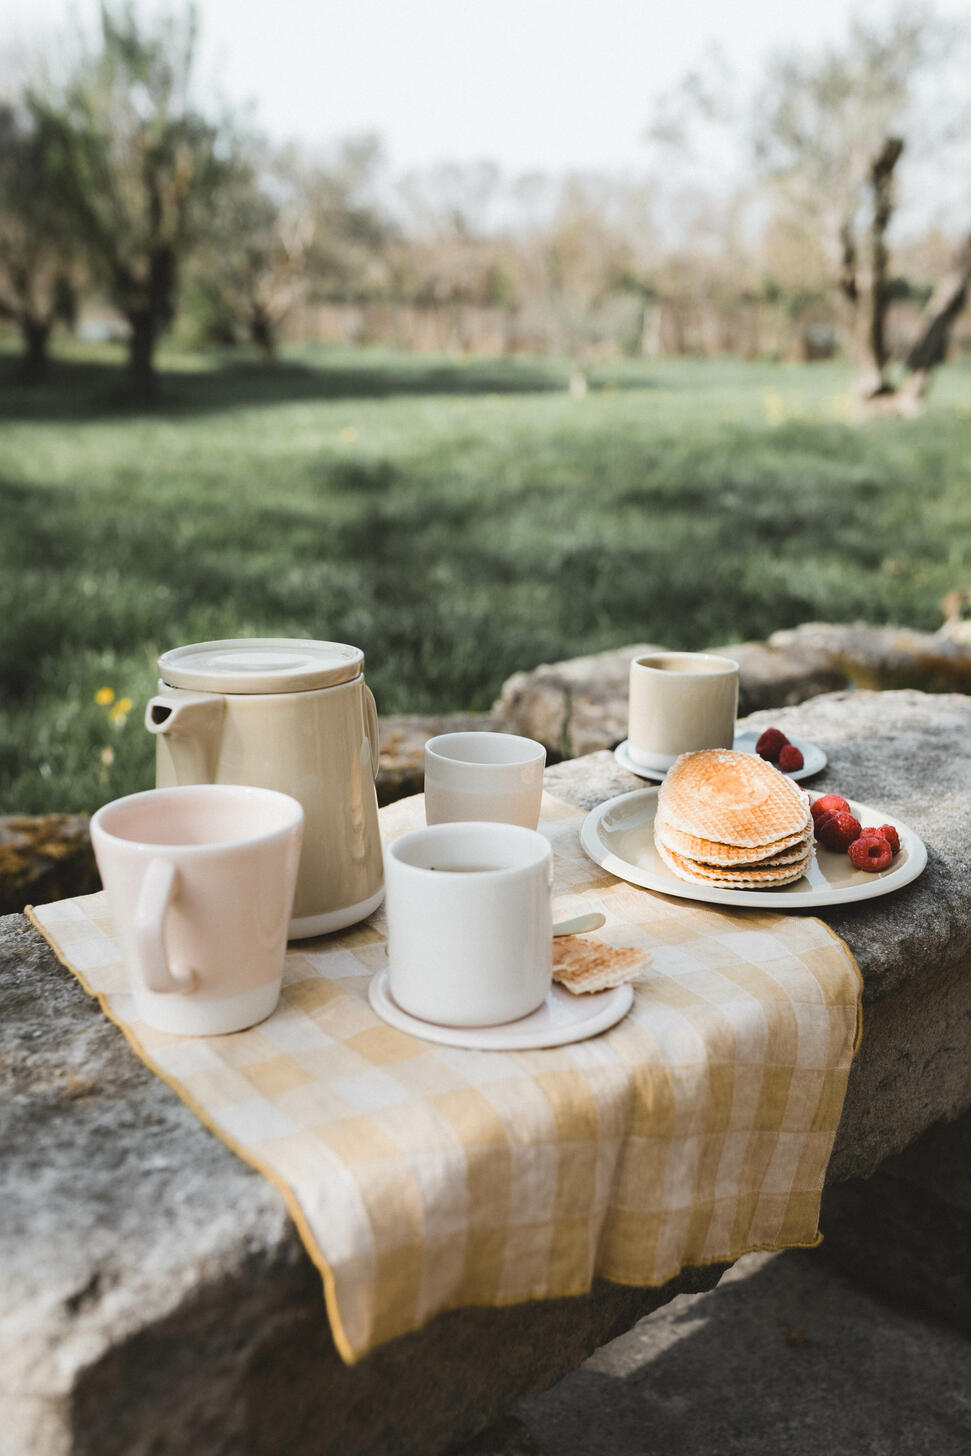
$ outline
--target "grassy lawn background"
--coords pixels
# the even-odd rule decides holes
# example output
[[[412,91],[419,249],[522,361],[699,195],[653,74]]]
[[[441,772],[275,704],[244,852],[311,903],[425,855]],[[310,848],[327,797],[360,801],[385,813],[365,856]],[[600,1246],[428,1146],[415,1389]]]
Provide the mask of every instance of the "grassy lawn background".
[[[922,420],[854,425],[846,419],[847,374],[841,365],[779,366],[673,360],[604,366],[586,400],[569,399],[560,369],[548,361],[456,361],[337,349],[296,351],[275,370],[217,357],[167,355],[164,406],[152,416],[127,414],[113,403],[120,355],[108,348],[65,353],[51,387],[30,393],[14,387],[9,357],[0,365],[0,812],[85,809],[153,782],[153,745],[140,722],[158,651],[193,640],[254,634],[324,637],[360,644],[383,713],[487,706],[510,671],[642,638],[688,649],[756,636],[812,618],[938,625],[943,592],[971,582],[971,367],[945,369]],[[114,720],[93,698],[104,685],[134,705]]]

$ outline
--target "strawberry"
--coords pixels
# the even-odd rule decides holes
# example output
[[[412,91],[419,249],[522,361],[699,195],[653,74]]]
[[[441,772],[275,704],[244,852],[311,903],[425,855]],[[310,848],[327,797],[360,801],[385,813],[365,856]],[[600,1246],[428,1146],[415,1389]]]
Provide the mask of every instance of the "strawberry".
[[[787,743],[780,749],[778,757],[778,767],[785,772],[796,772],[804,766],[804,757],[800,749],[791,743]]]

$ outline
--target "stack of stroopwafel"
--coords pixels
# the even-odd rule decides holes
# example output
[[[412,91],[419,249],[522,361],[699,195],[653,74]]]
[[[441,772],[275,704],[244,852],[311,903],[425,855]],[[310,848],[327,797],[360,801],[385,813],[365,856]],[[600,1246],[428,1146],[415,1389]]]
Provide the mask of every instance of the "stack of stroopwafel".
[[[677,878],[718,888],[761,889],[784,885],[799,879],[809,866],[813,852],[813,831],[808,798],[787,776],[757,756],[721,749],[687,753],[678,758],[661,785],[654,825],[655,845],[660,858]]]

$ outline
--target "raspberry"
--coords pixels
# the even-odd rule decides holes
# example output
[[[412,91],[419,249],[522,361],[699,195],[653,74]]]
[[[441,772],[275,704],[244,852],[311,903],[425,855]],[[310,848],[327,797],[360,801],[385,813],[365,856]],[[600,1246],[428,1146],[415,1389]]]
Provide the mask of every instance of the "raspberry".
[[[770,727],[761,734],[756,743],[755,750],[758,755],[769,762],[776,762],[782,749],[789,744],[788,737],[776,728]]]
[[[811,808],[812,817],[818,824],[820,816],[828,812],[839,812],[850,813],[849,803],[841,796],[837,794],[826,794],[813,801]]]
[[[890,846],[892,854],[896,855],[900,849],[899,833],[892,825],[884,824],[875,829],[866,828],[862,831],[863,835],[880,837],[887,841]]]
[[[826,817],[825,821],[820,824],[817,820],[817,837],[826,848],[838,852],[846,851],[855,840],[860,837],[861,829],[859,821],[850,813],[836,812]]]
[[[855,868],[872,872],[880,872],[890,865],[893,855],[890,843],[884,837],[869,833],[860,836],[848,846],[848,855]]]
[[[804,767],[804,758],[802,752],[793,744],[787,743],[780,749],[778,757],[778,767],[785,772],[794,772]]]

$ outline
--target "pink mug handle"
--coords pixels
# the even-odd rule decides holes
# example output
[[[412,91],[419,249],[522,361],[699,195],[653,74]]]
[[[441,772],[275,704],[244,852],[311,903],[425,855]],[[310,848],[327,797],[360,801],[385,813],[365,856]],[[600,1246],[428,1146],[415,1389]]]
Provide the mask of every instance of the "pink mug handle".
[[[151,861],[140,888],[134,919],[134,927],[137,968],[146,989],[161,994],[192,991],[196,984],[195,972],[189,967],[173,967],[169,963],[164,944],[164,922],[166,914],[179,890],[179,872],[169,861],[158,858]]]

